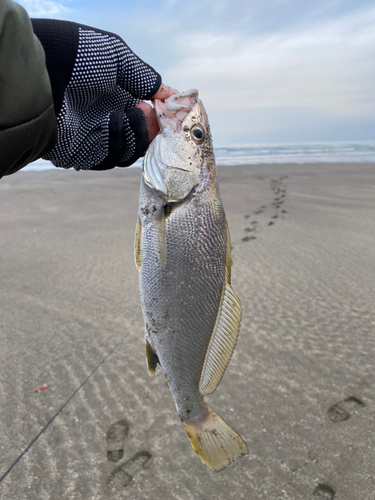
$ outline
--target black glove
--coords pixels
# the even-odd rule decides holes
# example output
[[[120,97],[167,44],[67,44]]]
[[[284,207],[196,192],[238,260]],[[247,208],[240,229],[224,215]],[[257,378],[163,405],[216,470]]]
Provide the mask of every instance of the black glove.
[[[129,166],[145,153],[148,145],[148,134],[143,111],[134,107],[140,100],[151,98],[158,90],[161,84],[161,76],[152,68],[135,55],[120,37],[115,34],[71,22],[45,19],[32,19],[33,29],[43,46],[46,56],[46,64],[50,79],[58,128],[58,139],[53,149],[42,158],[52,161],[55,166],[67,168],[103,170],[119,166]]]

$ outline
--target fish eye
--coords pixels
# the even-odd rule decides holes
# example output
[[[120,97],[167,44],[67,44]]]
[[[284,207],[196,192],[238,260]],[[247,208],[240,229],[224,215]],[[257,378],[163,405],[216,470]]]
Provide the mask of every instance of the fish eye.
[[[191,130],[191,133],[194,140],[198,143],[202,142],[205,136],[205,133],[203,127],[199,125],[194,125]]]

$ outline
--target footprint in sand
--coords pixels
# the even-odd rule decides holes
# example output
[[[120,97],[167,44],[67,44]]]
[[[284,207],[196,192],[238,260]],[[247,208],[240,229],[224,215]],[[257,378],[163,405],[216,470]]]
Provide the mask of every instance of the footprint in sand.
[[[138,452],[130,459],[114,468],[107,477],[106,484],[112,493],[120,491],[128,485],[136,474],[149,462],[153,455],[147,451],[143,450]],[[129,423],[125,420],[120,420],[112,425],[107,432],[106,438],[107,448],[107,458],[109,462],[116,462],[123,457],[125,441],[129,431]]]
[[[252,240],[256,239],[256,237],[254,236],[248,237],[250,236],[244,236],[246,237],[242,238],[242,241],[246,242]]]
[[[361,407],[365,406],[365,403],[353,396],[351,396],[335,404],[328,408],[327,412],[329,417],[332,422],[337,423],[345,421],[349,419],[351,415]]]
[[[333,500],[335,496],[335,490],[330,486],[323,484],[318,484],[318,486],[314,489],[313,493],[313,497],[316,498],[324,500]]]
[[[113,462],[120,460],[123,456],[124,443],[129,431],[129,425],[126,420],[120,420],[112,425],[107,432],[106,438],[107,448],[107,457],[108,461]]]
[[[124,488],[127,487],[137,473],[146,466],[147,463],[151,460],[152,456],[148,451],[139,451],[131,458],[124,463],[113,469],[113,470],[108,477],[106,484],[109,489],[113,493],[120,491]]]
[[[279,217],[280,213],[286,215],[287,211],[282,209],[279,213],[279,210],[286,200],[286,184],[282,181],[289,176],[284,176],[277,179],[271,179],[270,184],[275,197],[271,205],[275,208],[276,213],[271,217],[272,221],[268,222],[268,226],[271,226],[275,224],[275,220]],[[257,230],[260,226],[255,226],[257,223],[257,221],[251,221],[250,223],[253,227],[245,227],[244,230],[245,233],[249,233]],[[267,205],[263,205],[253,212],[254,215],[258,215],[263,213],[267,209]],[[256,239],[256,236],[251,236],[247,235],[242,238],[242,242],[247,242],[251,240]],[[247,214],[243,216],[245,219],[249,219],[250,215]]]
[[[276,179],[272,179],[270,185],[271,183],[271,188],[275,195],[275,197],[271,205],[278,211],[285,202],[286,200],[286,185],[282,181],[286,176]],[[274,219],[278,218],[278,212],[270,218]],[[275,223],[271,221],[268,225],[272,225]],[[283,210],[282,213],[288,213]]]

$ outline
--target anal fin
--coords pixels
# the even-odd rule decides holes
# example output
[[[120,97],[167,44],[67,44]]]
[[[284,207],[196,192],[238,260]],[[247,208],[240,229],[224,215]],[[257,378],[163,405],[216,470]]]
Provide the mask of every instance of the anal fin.
[[[146,355],[148,370],[150,376],[153,377],[158,373],[160,366],[159,360],[157,354],[155,353],[147,339],[146,340]]]

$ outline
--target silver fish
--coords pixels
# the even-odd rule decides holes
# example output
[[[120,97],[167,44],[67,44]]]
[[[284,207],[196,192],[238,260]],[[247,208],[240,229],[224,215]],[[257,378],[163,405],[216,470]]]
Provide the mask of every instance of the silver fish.
[[[222,470],[236,457],[247,454],[247,446],[240,436],[216,413],[204,402],[203,395],[212,393],[218,385],[233,353],[241,321],[241,305],[231,286],[231,248],[228,228],[218,188],[212,142],[207,114],[196,89],[171,96],[167,101],[153,101],[161,130],[148,149],[143,164],[135,245],[135,262],[138,270],[142,308],[145,326],[146,353],[149,375],[154,376],[160,366],[166,377],[178,412],[194,450],[206,465],[216,471]]]

